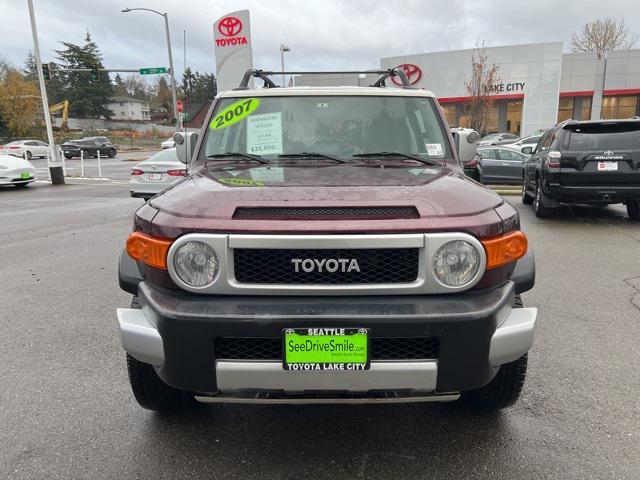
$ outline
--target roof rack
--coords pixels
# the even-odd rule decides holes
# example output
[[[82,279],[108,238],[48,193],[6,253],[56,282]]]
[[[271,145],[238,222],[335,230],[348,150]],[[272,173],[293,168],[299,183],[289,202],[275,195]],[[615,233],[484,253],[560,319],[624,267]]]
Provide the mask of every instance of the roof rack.
[[[402,83],[402,88],[409,89],[414,89],[405,71],[400,67],[394,67],[394,68],[383,70],[344,71],[288,71],[282,72],[270,71],[266,71],[258,69],[248,69],[244,74],[239,86],[235,90],[247,90],[249,82],[252,77],[261,78],[264,82],[264,88],[280,88],[269,77],[275,75],[294,75],[317,74],[327,75],[338,74],[377,74],[381,76],[370,86],[375,87],[386,87],[386,80],[391,77],[398,77]]]

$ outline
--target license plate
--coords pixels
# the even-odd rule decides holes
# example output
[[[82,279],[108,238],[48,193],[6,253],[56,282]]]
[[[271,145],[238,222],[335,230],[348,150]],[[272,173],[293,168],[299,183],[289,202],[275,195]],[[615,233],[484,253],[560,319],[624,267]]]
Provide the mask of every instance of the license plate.
[[[618,162],[612,161],[601,161],[603,162],[598,162],[597,169],[599,171],[618,171]]]
[[[162,178],[162,173],[149,173],[149,180],[161,180]]]
[[[24,172],[22,173],[21,174],[21,179],[28,179],[30,178],[30,174],[28,172]]]
[[[291,371],[351,371],[366,370],[370,368],[369,355],[369,329],[361,328],[297,328],[283,330],[283,369]]]

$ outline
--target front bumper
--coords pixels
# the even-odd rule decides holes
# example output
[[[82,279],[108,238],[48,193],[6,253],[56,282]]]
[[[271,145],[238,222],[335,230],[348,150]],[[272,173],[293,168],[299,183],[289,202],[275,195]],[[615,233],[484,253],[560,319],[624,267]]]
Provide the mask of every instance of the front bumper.
[[[271,297],[207,296],[160,289],[143,282],[137,288],[142,309],[118,309],[119,328],[124,350],[140,361],[154,365],[163,382],[182,390],[203,393],[258,391],[277,391],[286,393],[335,392],[409,391],[443,393],[458,392],[481,387],[491,381],[501,364],[514,360],[527,352],[532,344],[537,313],[535,308],[512,309],[516,286],[512,281],[490,291],[447,295],[368,297]],[[220,360],[216,358],[215,339],[219,337],[257,337],[278,338],[285,327],[370,327],[372,337],[437,337],[439,341],[438,359],[397,361],[371,361],[371,370],[356,372],[285,372],[279,361]]]

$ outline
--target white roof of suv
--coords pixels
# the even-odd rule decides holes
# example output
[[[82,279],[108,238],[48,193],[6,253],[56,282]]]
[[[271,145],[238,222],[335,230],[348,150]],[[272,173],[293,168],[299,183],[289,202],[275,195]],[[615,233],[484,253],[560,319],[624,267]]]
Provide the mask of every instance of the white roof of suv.
[[[422,89],[395,88],[346,86],[338,87],[320,87],[303,86],[299,87],[273,88],[262,88],[242,90],[230,90],[221,92],[217,98],[257,97],[278,96],[322,96],[326,95],[345,96],[392,96],[415,97],[430,97],[435,98],[435,95],[430,91]]]

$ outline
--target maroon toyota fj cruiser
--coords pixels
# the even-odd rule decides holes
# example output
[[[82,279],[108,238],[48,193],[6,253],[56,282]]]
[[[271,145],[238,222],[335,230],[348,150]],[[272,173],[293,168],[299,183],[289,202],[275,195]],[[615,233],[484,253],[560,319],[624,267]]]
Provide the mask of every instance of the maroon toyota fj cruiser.
[[[118,309],[117,315],[133,393],[141,406],[154,410],[174,410],[193,398],[201,402],[342,403],[436,401],[457,401],[473,407],[495,409],[511,405],[519,396],[525,377],[528,351],[532,345],[537,310],[521,306],[520,294],[534,287],[534,259],[520,226],[518,211],[501,197],[464,176],[453,139],[434,94],[411,87],[402,69],[385,70],[371,87],[310,87],[276,88],[265,71],[248,71],[238,89],[217,95],[200,135],[175,134],[179,157],[189,165],[189,176],[143,205],[135,214],[133,231],[120,258],[119,279],[122,288],[133,295],[132,307]],[[397,74],[404,88],[385,88],[385,80]],[[261,78],[266,88],[248,89],[252,77]]]

